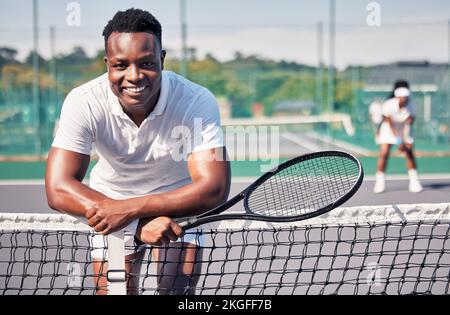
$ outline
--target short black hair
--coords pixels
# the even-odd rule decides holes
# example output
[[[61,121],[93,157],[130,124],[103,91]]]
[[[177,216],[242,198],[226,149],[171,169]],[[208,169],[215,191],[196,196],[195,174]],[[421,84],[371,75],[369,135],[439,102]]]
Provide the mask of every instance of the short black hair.
[[[118,32],[131,33],[144,32],[151,33],[155,35],[158,39],[162,48],[162,30],[160,22],[150,13],[146,11],[139,9],[131,8],[125,11],[118,11],[105,27],[102,34],[104,36],[105,46],[105,52],[107,45],[107,41],[112,32]]]

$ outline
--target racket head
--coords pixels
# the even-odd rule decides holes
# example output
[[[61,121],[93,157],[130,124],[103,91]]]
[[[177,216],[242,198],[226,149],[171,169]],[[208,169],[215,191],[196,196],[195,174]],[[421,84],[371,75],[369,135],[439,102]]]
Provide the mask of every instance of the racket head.
[[[362,166],[359,160],[349,153],[338,151],[321,151],[303,155],[285,162],[263,175],[250,186],[244,193],[244,207],[247,214],[254,215],[265,218],[269,221],[288,222],[286,221],[302,220],[325,213],[343,204],[357,192],[362,183],[364,175]]]

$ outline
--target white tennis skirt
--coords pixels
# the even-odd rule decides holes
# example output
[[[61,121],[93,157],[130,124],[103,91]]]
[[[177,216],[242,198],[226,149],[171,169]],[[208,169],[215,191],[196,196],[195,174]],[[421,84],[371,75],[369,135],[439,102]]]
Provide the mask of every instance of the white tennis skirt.
[[[411,126],[408,124],[394,124],[394,127],[397,131],[398,137],[394,135],[393,131],[388,122],[383,122],[381,125],[378,136],[376,140],[378,144],[393,144],[393,145],[402,143],[411,144],[414,142],[414,138],[413,138]]]

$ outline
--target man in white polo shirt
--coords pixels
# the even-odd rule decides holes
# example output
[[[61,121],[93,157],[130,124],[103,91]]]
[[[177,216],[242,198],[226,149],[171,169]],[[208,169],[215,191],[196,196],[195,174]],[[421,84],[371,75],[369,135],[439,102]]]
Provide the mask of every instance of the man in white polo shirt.
[[[185,262],[164,266],[164,275],[159,278],[159,293],[182,293],[170,291],[177,280],[177,287],[187,286],[194,290],[196,278],[191,276],[199,268],[192,263],[201,251],[198,240],[178,239],[184,232],[171,218],[196,215],[215,207],[227,199],[230,187],[230,167],[226,160],[218,108],[214,96],[206,89],[189,81],[174,73],[163,70],[165,54],[161,47],[161,25],[150,13],[136,9],[130,9],[123,12],[118,12],[104,29],[107,73],[71,91],[64,103],[61,114],[59,127],[49,154],[46,175],[46,188],[49,206],[64,213],[86,217],[94,230],[105,235],[122,228],[131,233],[126,239],[126,246],[135,246],[135,250],[126,252],[127,260],[142,259],[142,253],[133,236],[150,245],[169,245],[167,252],[155,251],[157,260],[176,260],[185,257]],[[89,187],[82,182],[89,165],[93,143],[99,158],[91,173]],[[105,259],[101,248],[92,252],[95,273],[106,274],[101,261]],[[107,283],[103,275],[97,282],[100,294],[105,293],[101,288]],[[104,237],[94,238],[94,246],[100,245]],[[136,279],[131,279],[128,284],[130,288],[136,286]],[[127,272],[131,272],[131,264],[126,264]]]

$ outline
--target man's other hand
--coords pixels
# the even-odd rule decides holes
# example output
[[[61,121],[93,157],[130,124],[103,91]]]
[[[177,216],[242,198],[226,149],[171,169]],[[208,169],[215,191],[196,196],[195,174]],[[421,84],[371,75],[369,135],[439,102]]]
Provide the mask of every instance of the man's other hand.
[[[181,226],[180,226],[174,221],[168,217],[162,216],[154,218],[141,219],[138,226],[136,234],[137,238],[141,240],[141,241],[150,245],[154,245],[158,246],[170,244],[170,241],[176,241],[184,232]]]

